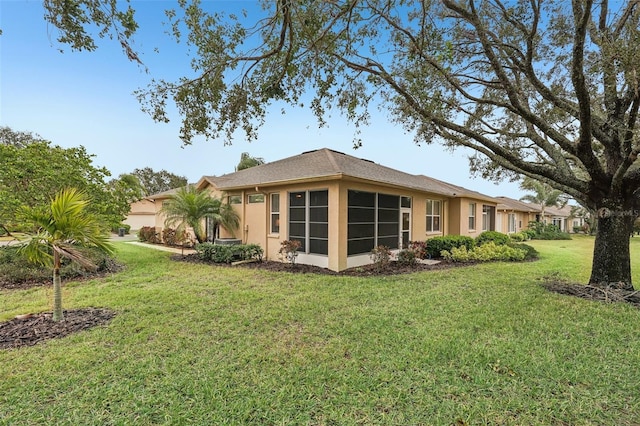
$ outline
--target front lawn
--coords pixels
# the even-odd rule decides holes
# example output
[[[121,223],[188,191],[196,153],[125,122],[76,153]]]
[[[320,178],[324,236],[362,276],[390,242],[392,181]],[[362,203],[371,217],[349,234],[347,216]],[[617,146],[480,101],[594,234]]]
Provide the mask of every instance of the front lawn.
[[[537,262],[491,264],[374,278],[317,275],[230,268],[171,261],[169,253],[118,242],[118,258],[127,265],[126,271],[99,279],[65,284],[63,302],[66,309],[89,307],[110,308],[118,313],[108,325],[31,347],[0,351],[0,424],[136,425],[179,424],[444,425],[455,424],[564,425],[636,424],[640,416],[640,310],[629,305],[597,303],[547,292],[539,284],[543,276],[585,281],[589,276],[593,239],[583,235],[568,241],[532,241],[542,256]],[[0,290],[0,322],[19,314],[50,310],[51,287],[37,287],[29,290]],[[636,284],[640,284],[640,237],[632,240]]]

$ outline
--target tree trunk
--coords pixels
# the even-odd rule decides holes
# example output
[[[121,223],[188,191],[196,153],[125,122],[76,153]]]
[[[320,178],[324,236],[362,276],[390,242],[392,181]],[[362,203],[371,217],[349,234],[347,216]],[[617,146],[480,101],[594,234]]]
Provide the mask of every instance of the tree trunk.
[[[611,286],[628,290],[634,290],[631,277],[630,254],[630,238],[633,227],[634,216],[627,214],[623,211],[610,211],[606,209],[600,209],[597,213],[598,217],[591,276],[588,284],[602,288]]]
[[[59,255],[54,249],[54,257],[53,280],[54,299],[53,316],[53,320],[55,322],[64,320],[62,306],[62,292],[61,288],[60,265],[61,264]]]

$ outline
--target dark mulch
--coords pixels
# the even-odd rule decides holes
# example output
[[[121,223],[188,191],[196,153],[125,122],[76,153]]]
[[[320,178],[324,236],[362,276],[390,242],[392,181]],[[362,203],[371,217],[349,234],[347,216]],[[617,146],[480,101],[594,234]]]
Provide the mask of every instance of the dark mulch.
[[[107,309],[89,308],[64,311],[64,321],[53,322],[51,312],[33,314],[24,319],[16,318],[0,324],[0,349],[8,349],[34,345],[50,339],[63,337],[73,333],[106,324],[115,316],[115,312]]]
[[[413,265],[402,264],[396,261],[391,261],[385,266],[381,268],[373,264],[351,268],[338,272],[317,266],[302,264],[292,264],[276,261],[263,261],[238,264],[237,265],[214,263],[204,261],[196,254],[183,255],[175,254],[171,258],[176,261],[216,265],[216,266],[265,270],[277,272],[285,272],[301,274],[313,274],[343,276],[368,277],[375,276],[384,276],[445,269],[460,266],[465,266],[465,264],[452,262],[442,262],[430,265],[421,263]]]
[[[594,301],[598,301],[610,303],[627,303],[640,308],[640,291],[631,291],[618,288],[614,286],[609,286],[604,288],[588,285],[577,284],[559,280],[544,280],[541,285],[548,290],[559,294],[568,295]]]

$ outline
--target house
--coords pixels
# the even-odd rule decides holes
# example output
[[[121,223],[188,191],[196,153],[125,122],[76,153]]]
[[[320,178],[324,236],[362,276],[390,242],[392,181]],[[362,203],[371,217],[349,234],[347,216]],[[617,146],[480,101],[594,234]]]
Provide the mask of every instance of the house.
[[[528,225],[530,221],[535,221],[540,211],[539,206],[502,196],[496,197],[499,202],[497,206],[497,223],[496,230],[506,234],[516,233],[528,229]]]
[[[550,206],[545,207],[544,212],[544,217],[542,217],[542,210],[540,205],[532,203],[528,203],[506,197],[500,196],[495,198],[499,201],[497,208],[497,225],[496,230],[507,234],[519,232],[528,228],[528,224],[533,221],[546,223],[556,225],[561,231],[568,232],[573,231],[574,227],[580,227],[584,224],[583,219],[573,216],[571,206],[567,205],[561,208]]]
[[[166,200],[171,196],[176,193],[176,189],[172,189],[141,199],[130,204],[130,211],[123,223],[130,225],[132,231],[136,231],[144,227],[155,227],[161,229],[164,225],[164,218],[160,217],[159,211],[162,206],[162,200]],[[160,202],[155,202],[157,198]]]
[[[130,225],[132,231],[136,231],[147,226],[155,226],[156,220],[156,206],[153,200],[147,199],[142,199],[130,204],[130,211],[123,223]]]
[[[240,215],[240,227],[236,230],[221,230],[221,238],[238,238],[241,242],[259,244],[264,250],[266,259],[278,260],[281,243],[286,240],[295,239],[301,241],[297,262],[325,267],[337,271],[370,263],[370,251],[379,244],[395,249],[405,247],[410,241],[450,234],[476,236],[484,230],[495,230],[497,199],[422,175],[412,175],[329,149],[320,149],[221,176],[204,176],[195,184],[198,189],[209,190],[215,196],[224,196]],[[152,195],[157,213],[170,194]],[[154,226],[160,231],[165,220],[158,212]]]

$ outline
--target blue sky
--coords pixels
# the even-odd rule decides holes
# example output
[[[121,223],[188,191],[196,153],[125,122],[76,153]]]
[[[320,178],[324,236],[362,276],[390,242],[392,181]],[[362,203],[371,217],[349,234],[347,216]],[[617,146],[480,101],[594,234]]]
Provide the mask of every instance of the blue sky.
[[[516,183],[505,182],[498,184],[471,177],[468,169],[467,152],[460,150],[451,152],[436,144],[416,146],[411,134],[406,134],[401,127],[389,122],[386,115],[373,110],[371,125],[362,132],[363,147],[355,150],[351,147],[356,130],[336,112],[329,121],[329,126],[319,129],[315,118],[309,110],[287,107],[286,114],[282,116],[279,106],[269,115],[257,141],[248,142],[241,137],[236,138],[232,146],[224,146],[222,141],[200,141],[182,148],[179,136],[180,118],[174,114],[170,123],[156,123],[142,111],[132,91],[146,86],[152,78],[174,79],[191,73],[187,53],[163,32],[164,10],[175,6],[172,1],[131,1],[141,27],[135,37],[135,45],[149,70],[149,74],[125,58],[117,42],[107,39],[100,41],[96,52],[75,52],[56,42],[57,32],[45,22],[41,0],[0,0],[0,27],[3,31],[0,41],[0,126],[8,126],[15,130],[31,131],[62,147],[84,146],[94,156],[94,165],[106,167],[114,177],[138,168],[149,167],[185,176],[193,183],[204,175],[218,175],[233,172],[242,152],[273,161],[310,150],[326,147],[413,174],[423,174],[493,196],[503,195],[519,199],[523,194]],[[238,7],[238,1],[211,1],[212,6],[224,10]],[[255,7],[253,1],[240,2],[244,7]]]

